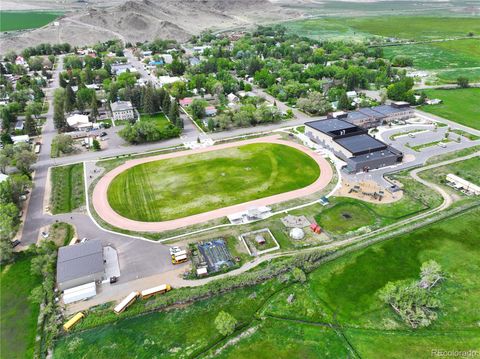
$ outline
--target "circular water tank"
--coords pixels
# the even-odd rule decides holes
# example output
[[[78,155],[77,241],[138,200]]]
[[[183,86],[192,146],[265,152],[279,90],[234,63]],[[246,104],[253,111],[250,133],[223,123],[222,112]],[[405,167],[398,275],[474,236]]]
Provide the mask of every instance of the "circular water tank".
[[[293,228],[290,232],[290,237],[293,239],[299,240],[304,238],[305,234],[303,230],[300,228]]]

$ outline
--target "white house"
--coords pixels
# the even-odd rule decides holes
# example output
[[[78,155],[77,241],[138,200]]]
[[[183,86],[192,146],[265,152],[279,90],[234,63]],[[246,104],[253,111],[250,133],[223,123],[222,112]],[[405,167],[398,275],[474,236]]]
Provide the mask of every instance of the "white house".
[[[230,103],[238,103],[240,100],[235,94],[231,93],[227,95],[227,98]]]
[[[161,87],[162,87],[165,85],[180,81],[182,81],[182,79],[181,77],[171,76],[159,76],[158,81]]]
[[[121,120],[131,120],[135,118],[135,114],[134,109],[130,101],[118,101],[110,103],[110,107],[112,112],[113,119],[114,121]]]
[[[28,135],[21,135],[17,136],[11,136],[11,138],[13,142],[13,144],[22,143],[27,143],[31,140],[30,139]]]
[[[166,64],[171,64],[173,62],[173,58],[172,55],[168,54],[163,54],[159,55],[160,58],[164,58],[163,59]]]
[[[84,129],[91,128],[93,124],[89,121],[89,117],[87,115],[75,114],[66,119],[68,125],[73,128],[80,129]]]

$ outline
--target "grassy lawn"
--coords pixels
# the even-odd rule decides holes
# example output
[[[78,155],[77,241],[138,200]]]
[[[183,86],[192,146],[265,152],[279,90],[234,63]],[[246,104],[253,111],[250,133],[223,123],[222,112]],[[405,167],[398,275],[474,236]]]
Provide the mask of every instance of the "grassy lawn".
[[[161,221],[184,217],[293,190],[304,187],[314,182],[319,177],[319,167],[312,158],[300,151],[288,146],[273,144],[251,144],[225,150],[193,155],[171,159],[151,162],[135,166],[117,176],[112,182],[108,190],[108,199],[112,208],[124,217],[144,221]]]
[[[438,105],[426,105],[421,107],[420,109],[466,126],[480,130],[480,106],[478,105],[480,97],[480,88],[470,88],[466,89],[444,90],[425,90],[425,92],[429,98],[438,98],[443,100],[443,103]]]
[[[31,29],[38,28],[43,26],[51,22],[63,14],[59,12],[28,11],[0,11],[0,31],[9,31]]]
[[[480,82],[480,68],[469,68],[465,69],[444,70],[436,72],[436,76],[441,83],[456,83],[459,76],[460,77],[465,77],[469,78],[470,82]]]
[[[142,121],[146,121],[155,123],[158,128],[162,129],[167,127],[170,123],[170,122],[163,113],[159,113],[154,115],[142,114],[140,116],[140,120]]]
[[[51,170],[51,183],[52,189],[50,203],[52,214],[67,213],[85,204],[83,173],[83,163],[71,165],[58,167],[53,167]]]
[[[274,279],[261,284],[227,293],[183,307],[118,321],[114,324],[83,331],[59,339],[53,356],[57,358],[109,358],[133,352],[139,357],[204,357],[204,352],[222,358],[321,358],[339,358],[352,357],[352,351],[365,358],[414,358],[429,357],[433,348],[462,350],[477,349],[480,343],[479,313],[480,301],[480,240],[476,229],[480,212],[478,208],[455,217],[346,255],[323,265],[308,275],[306,283],[281,283]],[[447,279],[440,285],[439,298],[442,304],[438,318],[430,328],[412,330],[397,317],[395,313],[378,299],[377,291],[390,281],[418,278],[421,263],[431,259],[436,260],[447,274]],[[233,336],[239,340],[217,352],[230,338],[222,340],[214,326],[214,319],[220,310],[229,311],[239,322],[239,329]],[[84,321],[95,322],[95,313],[90,313]],[[293,294],[293,302],[286,301]],[[243,337],[236,337],[245,332]]]
[[[327,231],[336,234],[343,234],[360,228],[365,226],[369,226],[375,224],[377,216],[368,206],[359,201],[351,201],[348,199],[344,199],[323,211],[315,217],[318,224]]]
[[[424,44],[393,46],[384,47],[384,57],[391,59],[398,55],[405,55],[410,57],[414,60],[413,64],[415,68],[423,70],[448,69],[463,68],[480,67],[480,39],[465,39],[459,40]]]
[[[72,225],[64,222],[59,222],[51,225],[49,229],[49,236],[48,240],[52,241],[58,246],[64,246],[68,245],[73,238],[75,232]]]
[[[38,314],[39,314],[39,305],[33,303],[28,300],[31,290],[42,283],[41,278],[31,275],[30,269],[31,257],[24,256],[18,256],[14,264],[2,267],[0,287],[0,305],[1,317],[0,322],[1,332],[0,353],[2,358],[32,358],[33,356]]]

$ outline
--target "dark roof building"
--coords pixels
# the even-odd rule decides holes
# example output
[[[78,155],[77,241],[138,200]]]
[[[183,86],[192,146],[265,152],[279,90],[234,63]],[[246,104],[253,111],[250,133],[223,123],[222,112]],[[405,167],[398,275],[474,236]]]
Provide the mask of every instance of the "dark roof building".
[[[91,240],[86,242],[69,246],[59,248],[57,260],[57,285],[60,290],[63,290],[92,282],[101,280],[104,274],[104,260],[102,243],[98,240]]]
[[[372,169],[393,165],[403,160],[403,154],[384,143],[369,135],[366,130],[349,122],[334,118],[329,119],[309,122],[306,123],[305,134],[313,141],[324,146],[334,152],[336,155],[347,163],[347,171],[352,172],[366,171]]]
[[[343,147],[356,156],[363,154],[381,150],[388,148],[386,144],[372,137],[367,134],[359,134],[359,135],[340,138],[335,141]]]

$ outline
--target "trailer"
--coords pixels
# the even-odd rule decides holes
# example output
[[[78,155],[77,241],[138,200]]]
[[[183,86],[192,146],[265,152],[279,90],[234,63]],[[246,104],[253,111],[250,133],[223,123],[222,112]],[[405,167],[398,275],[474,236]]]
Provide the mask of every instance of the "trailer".
[[[69,331],[69,329],[79,322],[79,321],[85,317],[84,313],[82,312],[80,312],[75,315],[63,325],[63,329],[66,331]]]
[[[39,154],[41,149],[41,145],[40,144],[36,144],[34,148],[34,152],[35,154]]]
[[[171,290],[171,286],[168,284],[162,284],[162,285],[143,290],[141,293],[141,298],[144,299],[142,300],[147,299],[154,295],[159,294],[163,294]]]
[[[63,296],[63,300],[65,304],[69,304],[78,301],[85,300],[92,297],[96,295],[96,286],[95,282],[91,282],[86,284],[71,288],[65,290]]]
[[[133,292],[132,292],[126,297],[116,306],[115,305],[114,312],[117,314],[119,314],[126,310],[130,305],[134,303],[140,294],[139,292],[135,291]]]

